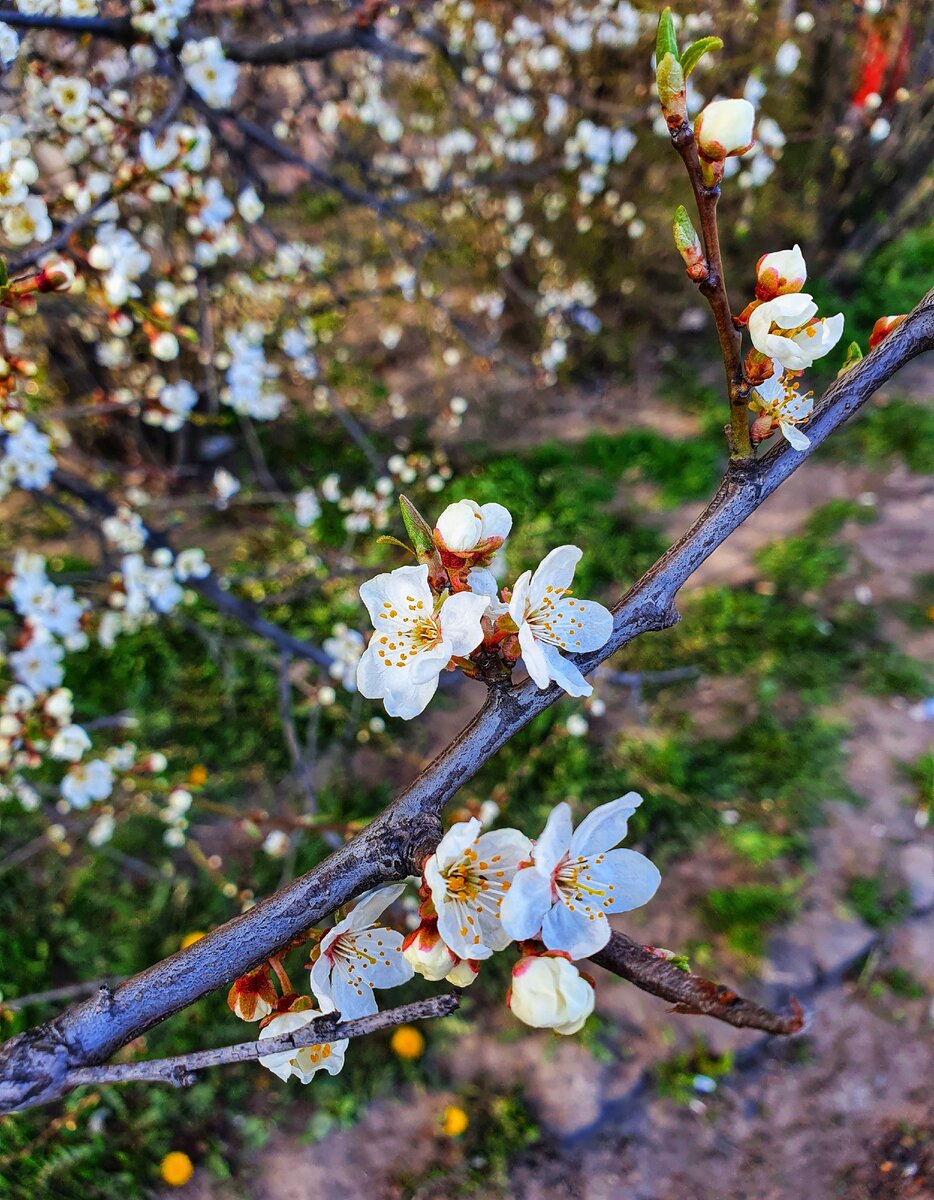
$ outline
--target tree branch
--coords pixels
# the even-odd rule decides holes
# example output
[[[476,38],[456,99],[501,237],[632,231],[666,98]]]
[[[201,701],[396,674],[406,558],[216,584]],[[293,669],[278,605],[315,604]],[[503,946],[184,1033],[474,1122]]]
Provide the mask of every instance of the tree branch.
[[[607,946],[591,959],[597,965],[633,983],[642,990],[672,1002],[674,1012],[689,1015],[708,1015],[736,1027],[758,1029],[769,1033],[786,1036],[799,1032],[805,1023],[803,1013],[795,998],[791,1000],[793,1011],[790,1016],[782,1016],[746,1000],[730,989],[701,977],[682,970],[666,959],[620,932],[614,932]]]
[[[185,949],[47,1023],[10,1039],[0,1050],[0,1113],[52,1100],[67,1090],[70,1071],[103,1061],[132,1038],[267,959],[291,939],[366,890],[418,871],[441,837],[440,813],[459,788],[522,728],[564,694],[555,686],[540,691],[531,680],[519,685],[493,688],[478,715],[399,797],[363,831],[313,869]],[[614,607],[614,631],[603,649],[574,659],[584,675],[643,632],[665,629],[679,620],[674,602],[677,591],[714,550],[897,370],[919,354],[934,347],[934,289],[893,333],[828,389],[809,428],[810,446],[800,453],[783,441],[761,459],[734,461],[709,505],[689,529]],[[658,983],[657,973],[645,982]]]
[[[184,1088],[196,1082],[196,1072],[207,1068],[253,1060],[269,1055],[313,1045],[366,1036],[415,1021],[444,1017],[454,1012],[460,1005],[460,996],[452,991],[349,1021],[342,1021],[340,1012],[324,1014],[297,1030],[281,1036],[160,1059],[98,1067],[77,1068],[70,1073],[69,1086],[132,1082],[155,1082]]]

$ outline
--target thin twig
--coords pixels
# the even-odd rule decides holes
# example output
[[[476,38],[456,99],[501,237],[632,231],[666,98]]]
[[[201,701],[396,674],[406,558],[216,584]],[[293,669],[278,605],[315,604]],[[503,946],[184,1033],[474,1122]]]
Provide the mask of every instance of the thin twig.
[[[341,1021],[339,1012],[329,1013],[316,1018],[300,1029],[281,1036],[160,1059],[132,1063],[74,1069],[70,1077],[72,1085],[135,1082],[160,1082],[179,1087],[189,1086],[196,1081],[196,1072],[208,1068],[247,1061],[306,1047],[366,1036],[415,1021],[439,1018],[452,1014],[460,1005],[459,994],[451,992],[442,994],[348,1021]]]

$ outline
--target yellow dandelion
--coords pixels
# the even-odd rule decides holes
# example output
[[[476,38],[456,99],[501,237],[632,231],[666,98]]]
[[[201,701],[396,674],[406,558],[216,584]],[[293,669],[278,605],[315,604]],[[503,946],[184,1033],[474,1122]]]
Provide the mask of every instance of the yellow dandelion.
[[[464,1133],[468,1127],[470,1121],[465,1111],[458,1106],[447,1106],[442,1113],[441,1130],[444,1135],[450,1137],[457,1137]]]
[[[394,1032],[391,1039],[391,1048],[396,1055],[405,1060],[416,1060],[423,1054],[425,1047],[425,1041],[423,1035],[414,1027],[410,1025],[401,1025]]]
[[[190,1158],[186,1153],[179,1151],[171,1151],[163,1158],[160,1168],[161,1177],[166,1184],[173,1187],[183,1187],[191,1178],[195,1169]]]

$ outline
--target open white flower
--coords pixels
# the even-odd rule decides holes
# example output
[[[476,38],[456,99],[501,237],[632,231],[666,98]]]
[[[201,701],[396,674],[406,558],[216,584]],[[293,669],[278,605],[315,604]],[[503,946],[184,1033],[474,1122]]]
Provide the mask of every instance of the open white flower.
[[[514,829],[496,830],[481,834],[480,820],[473,818],[452,826],[425,865],[424,874],[437,915],[439,933],[448,947],[461,958],[479,960],[489,958],[494,951],[503,950],[511,939],[503,928],[500,915],[503,898],[508,892],[520,863],[529,856],[531,844],[527,837]]]
[[[428,585],[428,566],[406,566],[380,575],[360,586],[360,595],[373,622],[375,632],[357,667],[357,687],[366,698],[382,698],[388,715],[410,719],[422,712],[436,691],[440,674],[453,656],[465,656],[484,640],[480,620],[489,602],[487,597],[464,592],[449,596],[436,612],[434,597]]]
[[[767,418],[757,430],[758,421],[753,425],[753,434],[759,434],[759,440],[770,435],[776,426],[793,448],[800,451],[809,448],[810,439],[796,427],[809,419],[813,411],[813,393],[799,394],[797,382],[789,383],[782,370],[781,364],[773,360],[773,375],[762,383],[756,385],[750,407]]]
[[[43,242],[51,238],[53,229],[45,201],[41,197],[29,195],[20,204],[6,210],[2,222],[3,231],[9,243],[15,246],[20,246],[35,241]]]
[[[779,295],[800,292],[806,281],[807,275],[806,261],[797,243],[792,249],[769,253],[759,259],[756,269],[757,277],[756,294],[758,299],[765,301],[772,299]]]
[[[533,573],[525,572],[516,583],[509,606],[510,615],[518,628],[518,638],[526,668],[537,687],[545,689],[552,680],[572,696],[589,696],[592,690],[577,667],[563,656],[561,652],[580,653],[598,649],[608,641],[613,629],[613,615],[599,603],[579,600],[569,593],[576,566],[583,552],[571,544],[552,550]]]
[[[830,318],[815,320],[818,307],[809,294],[799,292],[780,295],[757,306],[749,316],[748,327],[751,340],[758,351],[776,360],[786,369],[796,371],[806,370],[817,359],[829,353],[842,337],[845,317],[840,313]]]
[[[550,1028],[563,1035],[570,1035],[579,1031],[594,1008],[594,987],[563,953],[547,953],[543,955],[529,955],[522,958],[513,969],[511,987],[507,997],[507,1004],[515,1016],[526,1024],[535,1028]]]
[[[73,77],[55,76],[49,84],[49,92],[52,103],[58,112],[64,117],[79,117],[87,112],[91,91],[90,82],[82,77]]]
[[[629,818],[643,800],[637,793],[630,793],[592,811],[574,832],[567,803],[556,805],[532,851],[532,865],[519,870],[502,907],[503,930],[517,941],[539,936],[550,950],[563,951],[575,959],[588,957],[604,947],[612,934],[606,914],[629,911],[648,902],[656,892],[661,876],[654,864],[639,852],[614,848],[625,837]]]
[[[72,767],[62,780],[60,789],[63,798],[75,809],[84,809],[92,802],[104,800],[110,795],[113,785],[113,771],[108,763],[100,759],[92,759]]]
[[[331,1075],[337,1074],[343,1067],[348,1040],[344,1039],[333,1043],[315,1044],[259,1057],[259,1063],[285,1081],[294,1075],[303,1084],[307,1084],[319,1070],[325,1070]],[[286,1013],[272,1018],[267,1026],[259,1033],[259,1040],[277,1038],[300,1029],[323,1014],[313,1009],[307,1009],[302,1011]]]
[[[70,724],[56,732],[50,744],[49,751],[51,757],[55,759],[76,762],[80,760],[85,752],[91,745],[91,740],[88,734],[80,725]]]
[[[497,503],[489,503],[481,506],[465,498],[449,505],[439,517],[436,527],[436,532],[445,548],[455,553],[462,553],[470,551],[494,538],[500,539],[500,544],[508,535],[512,526],[512,517],[505,507]]]
[[[400,883],[372,891],[361,897],[351,913],[328,932],[320,943],[320,953],[311,970],[311,988],[317,1000],[328,1011],[337,1009],[346,1020],[368,1015],[378,1011],[373,989],[399,986],[413,977],[413,969],[401,952],[403,935],[396,931],[375,925],[377,918],[404,890],[405,885]]]

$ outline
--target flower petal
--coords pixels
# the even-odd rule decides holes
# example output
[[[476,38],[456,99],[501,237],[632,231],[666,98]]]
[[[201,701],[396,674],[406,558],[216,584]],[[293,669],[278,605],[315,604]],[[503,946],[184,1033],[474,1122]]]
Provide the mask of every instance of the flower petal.
[[[548,687],[552,679],[545,653],[545,645],[541,643],[535,638],[533,630],[527,623],[523,622],[519,628],[518,638],[525,667],[533,681],[541,690]]]
[[[810,445],[810,439],[802,432],[789,422],[785,421],[780,421],[779,426],[781,433],[793,448],[798,451],[806,450]]]
[[[550,551],[535,570],[530,584],[529,603],[533,609],[539,607],[543,600],[549,587],[555,591],[567,589],[571,585],[576,567],[582,556],[582,550],[573,545],[564,545]]]
[[[620,843],[626,836],[629,818],[643,802],[643,798],[635,792],[631,792],[615,800],[600,806],[587,815],[577,828],[570,842],[570,857],[588,857],[608,851]]]
[[[518,941],[536,937],[541,930],[543,921],[552,906],[551,878],[536,868],[523,868],[516,873],[509,890],[504,897],[501,908],[501,919],[503,928],[510,938]]]
[[[547,914],[542,927],[542,939],[549,949],[563,951],[576,959],[588,957],[603,948],[610,939],[611,930],[603,911],[595,910],[588,912],[577,906],[572,910],[564,902],[557,902]]]
[[[445,642],[450,642],[452,654],[460,656],[468,654],[476,648],[483,640],[483,633],[480,620],[489,603],[488,597],[467,591],[458,593],[449,597],[440,610],[440,622]]]
[[[405,890],[405,883],[396,883],[371,890],[362,895],[347,918],[341,923],[341,927],[351,930],[363,930],[372,925],[382,914]]]
[[[588,870],[581,872],[579,878],[586,886],[605,891],[610,903],[604,903],[604,911],[616,913],[630,911],[647,903],[655,894],[662,879],[658,868],[645,856],[635,851],[624,848],[613,850],[602,856],[602,861],[594,862]],[[608,888],[612,882],[613,890]]]
[[[512,525],[512,516],[505,507],[494,502],[481,505],[480,511],[482,518],[484,539],[496,537],[505,539],[511,531]]]
[[[437,690],[438,680],[437,677],[421,685],[405,680],[396,682],[392,689],[387,688],[384,697],[384,706],[388,715],[408,720],[412,719],[424,711]]]
[[[536,866],[549,880],[556,867],[568,852],[572,842],[572,825],[570,807],[566,802],[560,802],[550,813],[542,833],[535,843],[533,853]]]
[[[545,643],[542,648],[550,677],[566,692],[571,696],[585,697],[591,695],[593,690],[575,664],[563,657],[561,653],[555,647]]]

